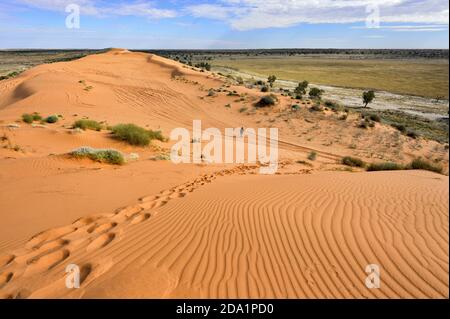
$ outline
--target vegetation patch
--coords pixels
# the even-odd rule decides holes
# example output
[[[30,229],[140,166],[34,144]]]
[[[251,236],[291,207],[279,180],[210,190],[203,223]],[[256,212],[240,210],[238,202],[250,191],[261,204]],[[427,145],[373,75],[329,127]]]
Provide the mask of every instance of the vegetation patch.
[[[47,119],[46,117],[44,121],[47,123],[52,124],[58,122],[58,116],[56,115],[51,115],[47,117]]]
[[[82,119],[83,120],[78,120],[73,124],[73,128],[78,128],[84,130],[88,130],[86,129],[92,130],[99,131],[102,129],[102,125],[98,122],[94,120]]]
[[[275,105],[277,101],[277,98],[273,95],[266,95],[268,96],[264,96],[256,103],[256,107],[267,107]]]
[[[307,158],[312,161],[315,161],[317,157],[317,153],[315,151],[311,151],[313,152],[310,152]]]
[[[38,114],[40,113],[35,112],[31,114],[25,113],[22,116],[22,121],[29,124],[33,123],[35,121],[41,121],[42,119],[42,117]]]
[[[118,139],[126,142],[131,145],[142,146],[147,146],[151,140],[157,139],[155,140],[165,141],[167,140],[160,131],[147,130],[138,126],[134,124],[120,124],[112,127],[111,129],[113,136]]]
[[[408,167],[408,168],[418,170],[426,170],[442,174],[444,168],[440,165],[432,163],[422,159],[423,158],[417,158],[412,161]]]
[[[448,143],[449,139],[449,119],[442,119],[432,120],[419,116],[413,115],[403,112],[392,110],[385,110],[383,111],[379,111],[378,113],[384,123],[388,124],[395,128],[402,133],[406,135],[409,132],[412,138],[412,130],[418,136],[428,139],[437,141],[441,143]]]
[[[370,164],[367,168],[367,171],[385,171],[402,170],[406,168],[403,165],[392,162],[385,162],[383,163],[374,163]]]
[[[88,158],[94,161],[98,162],[111,164],[116,165],[122,165],[126,162],[122,153],[116,150],[112,149],[97,149],[89,147],[81,147],[76,149],[69,153],[69,155],[75,158]]]
[[[342,164],[346,165],[347,166],[354,167],[358,167],[363,168],[366,166],[365,162],[358,158],[350,157],[351,156],[347,156],[342,159]]]

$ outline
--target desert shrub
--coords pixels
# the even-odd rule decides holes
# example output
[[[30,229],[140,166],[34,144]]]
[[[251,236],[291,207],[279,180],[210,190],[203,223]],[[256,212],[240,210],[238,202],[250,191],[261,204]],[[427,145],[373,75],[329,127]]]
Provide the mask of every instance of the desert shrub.
[[[344,114],[343,114],[339,116],[339,120],[346,121],[348,117],[348,114],[346,113]]]
[[[315,111],[318,112],[323,111],[323,108],[320,103],[315,103],[310,109],[311,111]]]
[[[375,122],[381,122],[381,119],[379,115],[377,114],[370,114],[369,113],[368,118],[371,120]]]
[[[276,101],[276,97],[272,95],[268,95],[263,97],[256,103],[257,108],[258,107],[266,107],[275,105]]]
[[[138,126],[134,124],[120,124],[112,127],[111,131],[114,137],[120,140],[125,141],[130,144],[140,146],[145,146],[149,144],[151,140],[159,140],[163,142],[167,140],[160,131],[147,130]]]
[[[239,112],[242,113],[248,110],[248,108],[247,107],[243,107],[239,109]]]
[[[52,115],[48,116],[45,120],[45,122],[48,122],[46,123],[52,124],[58,122],[58,116],[54,115]]]
[[[211,97],[212,97],[216,96],[216,92],[212,89],[211,88],[208,92],[208,96]]]
[[[342,159],[342,164],[352,167],[361,167],[361,168],[365,167],[365,163],[361,159],[348,156],[347,156]]]
[[[82,147],[77,149],[76,149],[69,153],[72,157],[79,158],[88,158],[94,161],[103,163],[107,163],[117,165],[121,165],[125,163],[125,159],[121,152],[113,149],[96,149],[89,147]]]
[[[259,80],[255,82],[255,85],[265,85],[265,82],[261,80]]]
[[[25,113],[25,114],[22,115],[22,121],[26,123],[31,124],[33,121],[33,115]]]
[[[393,123],[395,124],[390,125],[399,131],[403,133],[406,132],[406,127],[404,125],[400,124],[399,124]]]
[[[334,111],[340,111],[344,108],[341,105],[335,102],[328,100],[327,99],[324,103],[325,106],[333,110]]]
[[[195,63],[195,67],[200,68],[203,70],[205,70],[210,71],[211,69],[211,65],[209,63],[205,62],[201,62],[196,64]]]
[[[443,171],[443,167],[440,165],[434,164],[422,159],[423,158],[417,158],[413,160],[407,168],[421,170],[426,170],[438,173],[442,173]]]
[[[156,155],[150,158],[151,160],[156,161],[165,161],[170,160],[170,154],[166,154],[162,153],[157,155]]]
[[[317,157],[317,153],[315,151],[311,151],[313,152],[310,152],[307,158],[312,161],[315,161]]]
[[[363,119],[363,121],[362,119],[358,125],[359,128],[366,129],[369,127],[373,127],[373,122],[372,122],[368,119]]]
[[[368,166],[367,171],[386,171],[399,170],[403,170],[404,168],[404,166],[403,165],[392,162],[385,162],[383,163],[373,163]]]
[[[261,92],[269,92],[269,88],[267,86],[263,86],[262,88],[261,86]]]
[[[150,140],[158,140],[162,142],[166,142],[168,139],[164,136],[163,135],[161,131],[158,131],[148,130],[148,135],[149,133]]]
[[[148,131],[140,127],[133,124],[120,124],[112,127],[112,133],[115,138],[125,141],[132,145],[145,146],[150,143],[150,137]]]
[[[295,111],[300,110],[300,105],[296,104],[295,104],[291,106],[291,109]]]
[[[411,138],[416,139],[420,136],[414,131],[412,130],[407,130],[406,135]]]
[[[77,120],[73,125],[73,128],[79,128],[83,130],[89,129],[92,130],[99,131],[102,129],[102,125],[96,121],[94,120],[90,120],[85,119],[81,120]]]
[[[311,88],[309,92],[309,96],[312,98],[315,98],[320,99],[322,95],[324,92],[324,91],[318,88],[314,88],[316,87],[312,88]]]

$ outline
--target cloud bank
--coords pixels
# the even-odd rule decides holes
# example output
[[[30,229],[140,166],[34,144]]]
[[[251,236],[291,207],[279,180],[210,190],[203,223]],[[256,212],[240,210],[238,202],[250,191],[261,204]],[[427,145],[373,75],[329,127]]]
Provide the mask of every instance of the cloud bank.
[[[449,24],[449,4],[447,0],[326,0],[223,0],[213,4],[209,3],[196,4],[186,7],[190,14],[196,17],[215,19],[227,22],[235,30],[245,30],[269,28],[279,28],[288,27],[303,23],[313,24],[330,23],[354,23],[366,21],[375,8],[380,12],[380,22],[397,23],[412,23]]]

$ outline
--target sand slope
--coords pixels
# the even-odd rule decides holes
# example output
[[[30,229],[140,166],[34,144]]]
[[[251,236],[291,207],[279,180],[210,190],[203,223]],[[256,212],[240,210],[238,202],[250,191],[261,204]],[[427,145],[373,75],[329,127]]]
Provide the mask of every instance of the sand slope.
[[[204,176],[186,184],[141,199],[140,203],[119,210],[112,214],[81,219],[70,225],[41,233],[26,243],[25,247],[2,257],[3,294],[7,297],[122,297],[270,298],[448,298],[448,178],[426,172],[390,173],[320,173],[312,175],[263,177],[248,174],[252,170],[241,168]],[[82,269],[82,289],[66,290],[64,280],[64,267],[70,263],[77,263]],[[381,288],[370,290],[365,287],[365,265],[375,263],[381,266]]]
[[[448,298],[449,176],[419,171],[380,172],[376,173],[337,171],[346,169],[338,162],[345,155],[358,156],[369,162],[393,160],[402,163],[419,156],[440,161],[448,168],[448,150],[437,142],[408,139],[390,127],[379,124],[369,130],[358,129],[356,115],[343,122],[332,111],[310,112],[306,101],[299,112],[291,112],[291,99],[280,96],[280,103],[269,110],[241,111],[242,106],[250,107],[263,93],[236,85],[214,74],[192,70],[172,61],[155,56],[116,49],[104,54],[94,55],[75,61],[38,66],[13,79],[0,82],[0,255],[0,297],[5,298],[193,298]],[[168,161],[154,161],[149,158],[170,149],[170,143],[154,143],[148,147],[135,147],[112,139],[107,131],[74,133],[70,128],[74,121],[84,117],[113,124],[126,122],[161,130],[167,136],[174,127],[191,128],[192,120],[201,119],[205,127],[279,127],[281,170],[274,176],[258,176],[258,165],[175,165]],[[138,153],[140,158],[121,167],[68,159],[64,154],[76,147],[85,145],[102,148],[111,147],[126,153]],[[26,113],[38,111],[43,115],[61,114],[59,123],[40,128],[23,123],[16,129],[8,127]],[[368,264],[378,264],[381,269],[381,289],[367,289],[365,268]],[[81,288],[70,290],[65,287],[66,267],[74,263],[80,267]],[[312,150],[318,155],[314,162],[307,159]],[[216,96],[207,96],[211,88],[218,90]]]

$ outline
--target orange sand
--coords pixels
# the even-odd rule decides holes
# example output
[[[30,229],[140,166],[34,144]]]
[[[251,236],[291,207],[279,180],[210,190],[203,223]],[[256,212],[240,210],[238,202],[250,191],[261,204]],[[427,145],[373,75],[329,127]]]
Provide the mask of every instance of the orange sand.
[[[406,162],[417,155],[440,160],[448,167],[448,151],[435,142],[398,136],[393,129],[379,124],[368,132],[355,127],[356,117],[343,123],[332,112],[287,114],[291,101],[283,96],[275,108],[247,114],[237,111],[244,105],[249,107],[263,93],[230,84],[229,89],[245,95],[244,102],[220,92],[216,97],[207,97],[209,88],[225,88],[227,80],[208,72],[201,73],[160,57],[117,49],[104,54],[90,56],[76,61],[38,66],[13,79],[0,82],[0,136],[7,136],[0,149],[0,297],[7,298],[379,298],[449,298],[448,176],[419,171],[375,172],[346,172],[338,162],[343,155],[354,155],[371,162],[391,160]],[[169,134],[174,127],[191,128],[193,119],[201,119],[205,127],[278,127],[280,131],[280,156],[282,164],[276,176],[258,175],[258,165],[176,165],[168,161],[151,161],[150,157],[170,149],[171,143],[154,143],[149,147],[134,147],[111,139],[106,131],[71,133],[70,125],[83,116],[110,124],[133,123]],[[69,159],[63,155],[75,148],[84,146],[116,148],[127,154],[138,153],[140,158],[121,167]],[[62,114],[61,121],[41,128],[22,123],[18,129],[7,128],[24,114],[37,111],[43,115]],[[381,289],[368,289],[365,285],[365,266],[377,263],[381,269]],[[76,263],[81,269],[81,289],[67,289],[65,285],[65,267]],[[312,149],[317,152],[317,160],[308,164],[302,163]]]

